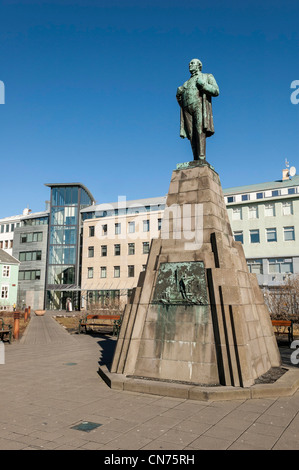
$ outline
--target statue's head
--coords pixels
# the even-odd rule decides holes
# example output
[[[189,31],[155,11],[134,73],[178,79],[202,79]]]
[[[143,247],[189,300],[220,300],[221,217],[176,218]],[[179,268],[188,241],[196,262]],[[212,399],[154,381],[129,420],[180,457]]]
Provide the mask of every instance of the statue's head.
[[[189,69],[190,73],[197,71],[201,71],[202,67],[202,62],[198,59],[192,59],[189,64]]]

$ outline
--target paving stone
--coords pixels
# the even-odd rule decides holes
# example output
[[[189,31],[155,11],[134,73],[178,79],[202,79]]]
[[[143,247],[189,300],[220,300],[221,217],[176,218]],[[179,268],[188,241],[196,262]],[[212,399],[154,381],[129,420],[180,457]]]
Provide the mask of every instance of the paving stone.
[[[25,342],[14,342],[6,348],[6,365],[0,365],[1,380],[0,385],[1,402],[0,413],[0,450],[99,450],[106,452],[117,450],[184,450],[206,449],[210,450],[233,449],[274,449],[299,450],[299,391],[290,397],[216,402],[210,403],[171,397],[113,390],[108,387],[97,374],[99,357],[106,342],[88,335],[69,335],[51,318],[47,318],[48,311],[43,322],[43,328],[50,327],[51,333],[45,343],[35,338],[39,335],[36,316],[31,318],[32,323]],[[82,421],[101,423],[100,427],[90,432],[79,431],[70,428]],[[65,363],[77,363],[73,366],[66,366]]]

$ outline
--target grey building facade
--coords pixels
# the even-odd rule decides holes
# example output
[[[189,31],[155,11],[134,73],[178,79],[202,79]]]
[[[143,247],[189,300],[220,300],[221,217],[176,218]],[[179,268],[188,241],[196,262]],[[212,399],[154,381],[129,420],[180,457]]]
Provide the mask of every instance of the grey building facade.
[[[18,287],[18,292],[17,305],[20,307],[30,306],[33,310],[44,309],[46,269],[48,237],[48,226],[49,212],[33,213],[21,218],[20,226],[16,227],[14,233],[13,256],[20,261]]]

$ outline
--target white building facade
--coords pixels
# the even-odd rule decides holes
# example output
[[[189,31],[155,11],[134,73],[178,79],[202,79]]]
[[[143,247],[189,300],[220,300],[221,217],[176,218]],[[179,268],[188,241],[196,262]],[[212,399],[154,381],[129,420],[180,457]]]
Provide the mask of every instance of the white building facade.
[[[224,190],[225,200],[235,240],[242,243],[250,272],[257,274],[260,287],[274,287],[283,283],[288,275],[299,274],[299,176],[290,177],[284,176],[282,180],[246,186],[231,188]]]

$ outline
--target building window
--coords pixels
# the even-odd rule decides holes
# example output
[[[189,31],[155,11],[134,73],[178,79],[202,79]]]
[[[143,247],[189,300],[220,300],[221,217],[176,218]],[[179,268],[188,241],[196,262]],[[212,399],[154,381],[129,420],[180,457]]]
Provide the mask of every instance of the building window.
[[[275,205],[270,203],[269,204],[265,204],[265,216],[275,216]]]
[[[9,278],[10,276],[10,266],[8,265],[3,265],[2,272],[2,276],[5,277]]]
[[[232,216],[232,220],[241,220],[242,218],[242,209],[240,208],[233,208]]]
[[[249,209],[249,219],[253,219],[258,218],[258,206],[254,205],[250,205],[252,206],[249,206],[248,211]]]
[[[133,221],[129,222],[128,225],[129,233],[135,233],[135,222]]]
[[[242,243],[243,245],[243,231],[235,231],[233,232],[234,240]]]
[[[272,193],[272,197],[276,197],[280,195],[280,190],[273,190]]]
[[[19,271],[19,278],[20,282],[22,280],[28,281],[26,280],[40,280],[41,278],[41,271],[39,270],[27,270],[25,271]]]
[[[48,217],[41,217],[39,218],[30,219],[24,220],[22,221],[22,225],[25,226],[30,226],[43,225],[47,225],[48,223]],[[16,222],[15,227],[18,227],[19,225],[19,223],[17,223]]]
[[[295,194],[296,192],[296,188],[288,188],[288,194]]]
[[[94,246],[89,246],[88,249],[88,257],[90,258],[94,257]]]
[[[150,220],[143,220],[143,232],[149,232],[150,228]]]
[[[35,251],[21,252],[19,254],[19,259],[21,262],[28,261],[40,261],[42,256],[42,254],[41,250],[37,250],[39,251]]]
[[[276,242],[277,240],[277,235],[276,228],[267,228],[266,231],[266,236],[267,242]]]
[[[114,266],[114,278],[119,278],[120,276],[120,266]]]
[[[282,215],[292,215],[293,211],[292,204],[292,202],[283,202],[282,205]]]
[[[260,192],[256,193],[256,198],[258,199],[262,199],[264,197],[264,193],[263,192]]]
[[[119,256],[121,253],[121,245],[119,244],[115,244],[114,247],[114,254],[115,256]]]
[[[269,272],[270,274],[283,273],[293,273],[293,264],[292,259],[289,259],[279,258],[277,259],[269,259]]]
[[[102,225],[102,235],[104,236],[108,235],[107,234],[108,229],[107,224],[103,224],[105,225]]]
[[[4,233],[4,225],[1,225],[1,233]]]
[[[31,232],[29,233],[24,233],[20,235],[20,242],[22,243],[41,242],[43,239],[43,233],[41,232]]]
[[[106,278],[107,276],[107,270],[106,266],[102,267],[100,269],[100,277],[102,278]]]
[[[93,267],[88,267],[88,279],[94,278],[93,277],[93,271],[94,273]]]
[[[135,272],[134,268],[134,265],[129,265],[128,268],[128,277],[134,277],[134,270]]]
[[[259,243],[260,241],[259,230],[257,229],[255,230],[250,230],[250,242],[253,243]]]
[[[160,232],[162,225],[162,219],[160,218],[158,218],[158,229]]]
[[[89,237],[94,237],[95,233],[95,227],[93,226],[89,226]]]
[[[8,297],[9,290],[9,286],[2,285],[1,288],[1,299],[7,299]]]
[[[294,226],[290,226],[288,227],[284,227],[284,240],[287,241],[294,241],[295,239],[295,235]]]
[[[263,274],[263,264],[262,259],[248,259],[247,262],[248,269],[250,273],[259,274]]]
[[[233,203],[235,199],[235,197],[233,196],[228,196],[227,199],[227,203]]]
[[[129,243],[128,246],[128,255],[134,255],[135,253],[135,243]]]
[[[146,269],[146,264],[143,264],[142,267],[142,271],[145,271]]]
[[[249,200],[249,195],[247,194],[243,194],[241,197],[242,201],[246,201]]]
[[[9,232],[9,224],[6,224],[6,233]]]
[[[117,235],[121,234],[121,225],[120,223],[116,223],[115,226],[115,234]]]
[[[107,256],[107,245],[101,245],[101,256]]]
[[[143,254],[148,254],[149,252],[149,242],[143,242]]]

